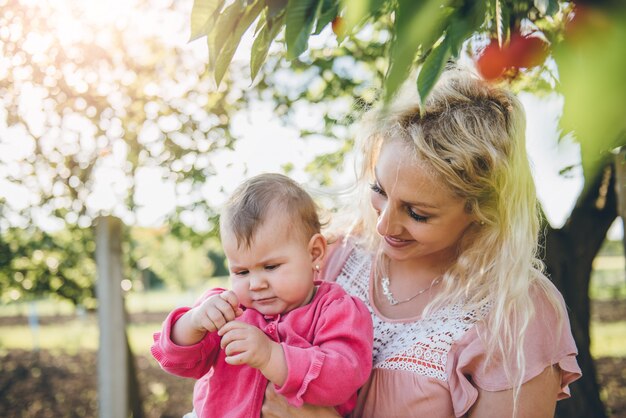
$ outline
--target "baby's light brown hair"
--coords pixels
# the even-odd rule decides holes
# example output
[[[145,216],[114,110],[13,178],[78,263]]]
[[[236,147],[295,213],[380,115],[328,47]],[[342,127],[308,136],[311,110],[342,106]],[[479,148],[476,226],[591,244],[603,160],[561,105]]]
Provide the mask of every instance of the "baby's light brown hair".
[[[276,173],[266,173],[252,177],[241,184],[230,197],[223,208],[220,219],[220,228],[222,235],[226,229],[235,235],[238,248],[242,245],[249,248],[253,241],[255,232],[269,216],[278,216],[283,217],[290,234],[295,233],[301,234],[302,238],[308,240],[315,234],[320,232],[321,226],[316,205],[311,196],[295,181],[284,175]]]

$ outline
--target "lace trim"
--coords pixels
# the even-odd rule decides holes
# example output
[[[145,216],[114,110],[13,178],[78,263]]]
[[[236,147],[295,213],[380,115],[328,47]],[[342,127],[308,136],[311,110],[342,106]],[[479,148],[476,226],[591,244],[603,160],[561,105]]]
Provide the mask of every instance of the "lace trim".
[[[399,323],[386,321],[377,315],[370,303],[368,286],[372,263],[372,256],[357,247],[349,256],[336,281],[350,294],[364,301],[372,316],[374,327],[374,345],[373,356],[375,368],[410,371],[423,376],[436,378],[443,381],[447,381],[446,366],[448,354],[453,344],[472,328],[477,321],[485,316],[489,308],[485,304],[479,311],[465,312],[459,304],[444,307],[431,314],[427,321],[419,319],[415,321]]]

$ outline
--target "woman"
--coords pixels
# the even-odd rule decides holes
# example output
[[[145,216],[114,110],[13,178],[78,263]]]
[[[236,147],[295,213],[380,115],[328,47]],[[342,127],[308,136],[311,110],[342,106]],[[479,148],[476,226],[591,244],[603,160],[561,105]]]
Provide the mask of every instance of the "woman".
[[[355,417],[553,417],[556,401],[569,396],[568,384],[580,377],[575,347],[561,295],[545,276],[536,254],[539,225],[535,190],[525,148],[525,115],[519,102],[511,93],[489,85],[458,68],[446,71],[422,108],[414,93],[414,84],[388,107],[366,115],[359,140],[365,157],[359,180],[368,202],[360,206],[356,220],[336,243],[322,276],[337,282],[368,305],[374,322],[374,368],[369,380],[360,391]],[[291,409],[270,387],[266,393],[263,416],[335,416],[332,410],[315,408]]]

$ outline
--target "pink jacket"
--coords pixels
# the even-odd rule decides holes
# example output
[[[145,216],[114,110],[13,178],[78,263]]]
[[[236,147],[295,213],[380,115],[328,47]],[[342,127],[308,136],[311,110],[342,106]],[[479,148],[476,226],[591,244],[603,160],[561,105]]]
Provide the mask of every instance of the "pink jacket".
[[[281,343],[287,360],[288,376],[282,387],[276,387],[276,391],[286,397],[289,403],[298,407],[304,403],[335,407],[340,414],[346,415],[355,407],[357,390],[368,379],[372,366],[373,327],[370,312],[358,298],[349,296],[338,284],[327,282],[315,282],[319,287],[314,299],[308,304],[281,316],[267,317],[252,309],[247,309],[237,320],[254,325],[265,332],[273,340]],[[185,307],[172,311],[164,322],[162,331],[154,334],[154,343],[150,351],[166,372],[180,376],[198,379],[194,389],[194,408],[198,417],[259,417],[263,401],[265,389],[268,382],[258,370],[247,366],[233,366],[224,362],[225,354],[220,348],[220,337],[215,333],[209,333],[197,344],[189,346],[178,346],[170,340],[172,324],[191,308]],[[219,293],[224,289],[213,289],[201,297],[197,304],[214,294]]]

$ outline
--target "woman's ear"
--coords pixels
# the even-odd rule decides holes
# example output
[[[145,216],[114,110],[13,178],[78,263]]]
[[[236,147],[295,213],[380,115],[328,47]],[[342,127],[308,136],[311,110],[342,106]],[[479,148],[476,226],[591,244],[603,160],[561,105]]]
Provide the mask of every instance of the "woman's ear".
[[[326,253],[327,243],[325,237],[321,233],[317,233],[311,237],[308,245],[308,249],[311,256],[312,264],[312,268],[315,270],[319,270],[323,265],[324,258]]]

